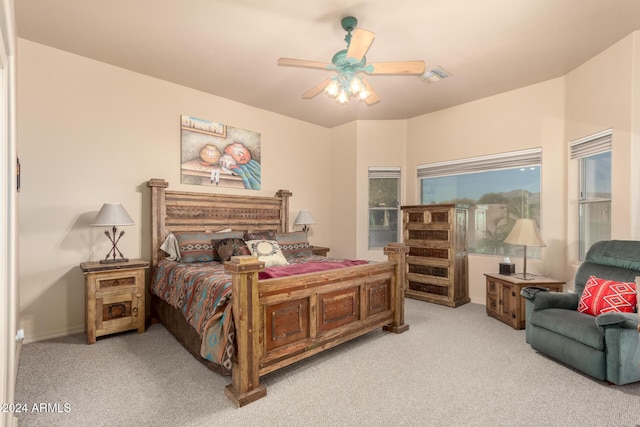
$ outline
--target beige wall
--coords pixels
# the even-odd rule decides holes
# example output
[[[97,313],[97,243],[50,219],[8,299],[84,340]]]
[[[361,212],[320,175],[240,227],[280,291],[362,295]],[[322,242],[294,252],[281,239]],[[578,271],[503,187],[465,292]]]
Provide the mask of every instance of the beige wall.
[[[638,85],[640,81],[638,62],[639,51],[638,40],[640,33],[636,32],[620,41],[566,75],[566,96],[567,102],[566,125],[566,140],[570,141],[608,129],[613,129],[612,170],[612,239],[638,239],[640,236],[638,228],[638,156],[639,128],[638,107],[640,100]],[[569,188],[567,240],[569,247],[569,261],[574,271],[577,265],[578,241],[578,229],[576,220],[578,216],[578,174],[577,161],[572,161],[568,167]]]
[[[406,148],[406,120],[388,121],[358,121],[357,126],[357,160],[356,167],[357,175],[356,179],[357,185],[357,233],[356,238],[357,258],[380,261],[387,259],[382,249],[368,250],[368,211],[369,191],[368,168],[373,166],[382,167],[401,167],[401,193],[403,193],[407,175],[404,167]],[[400,203],[404,200],[401,195]]]
[[[21,323],[28,341],[46,338],[84,330],[84,285],[79,263],[104,257],[110,248],[102,230],[88,226],[104,202],[121,202],[136,223],[128,227],[119,247],[127,257],[149,258],[149,195],[145,182],[151,178],[167,178],[172,189],[270,195],[282,188],[292,190],[291,213],[293,219],[300,209],[309,209],[316,220],[311,238],[314,244],[329,246],[332,216],[330,187],[324,178],[331,169],[329,129],[268,112],[24,40],[18,40],[18,130],[22,172],[22,189],[20,195],[20,247]],[[180,139],[179,118],[182,113],[261,133],[262,154],[262,189],[258,192],[180,185]]]
[[[548,246],[543,251],[543,260],[528,259],[528,272],[564,278],[565,252],[565,231],[564,222],[566,205],[564,123],[564,78],[552,80],[408,120],[406,165],[407,205],[420,203],[418,185],[415,176],[417,165],[538,147],[542,147],[542,202],[542,237]],[[469,255],[469,279],[470,297],[473,302],[485,304],[485,272],[497,272],[501,257],[482,255]],[[522,258],[512,257],[518,272],[522,271]]]
[[[568,141],[610,127],[614,127],[614,238],[638,238],[638,156],[640,96],[638,33],[631,35],[566,76],[408,120],[352,122],[330,130],[19,39],[18,86],[18,136],[23,171],[20,198],[20,247],[21,325],[30,341],[84,330],[84,293],[80,262],[102,258],[109,248],[101,230],[88,226],[103,202],[122,202],[137,225],[129,227],[120,247],[127,256],[149,258],[149,212],[146,180],[153,177],[168,179],[172,187],[193,191],[207,188],[179,185],[179,115],[186,114],[261,133],[263,178],[261,194],[269,195],[282,187],[293,191],[291,217],[301,209],[309,209],[316,220],[308,237],[312,244],[330,246],[335,257],[383,259],[381,252],[367,250],[368,166],[402,166],[403,204],[419,203],[416,175],[416,165],[536,147],[542,147],[542,236],[548,246],[543,251],[543,258],[528,262],[528,271],[570,281],[574,270],[567,268],[575,223],[568,191],[573,175],[568,159]],[[501,257],[474,255],[470,256],[470,298],[477,303],[485,302],[484,273],[496,271]],[[514,258],[520,272],[523,260]],[[214,191],[239,192],[221,188]]]
[[[357,213],[356,196],[357,192],[355,163],[356,165],[357,147],[356,143],[357,133],[357,122],[353,122],[331,129],[331,146],[332,158],[330,167],[319,179],[330,182],[331,192],[331,197],[323,201],[331,207],[331,251],[329,255],[333,257],[348,258],[352,259],[356,258],[356,248],[355,244],[357,224]],[[310,235],[309,241],[313,244],[317,244]]]

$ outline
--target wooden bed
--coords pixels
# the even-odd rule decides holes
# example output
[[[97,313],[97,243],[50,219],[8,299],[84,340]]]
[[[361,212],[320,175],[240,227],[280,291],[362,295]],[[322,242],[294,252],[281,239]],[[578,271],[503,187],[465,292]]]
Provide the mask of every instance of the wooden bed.
[[[410,328],[404,321],[404,270],[407,248],[401,244],[391,244],[384,249],[389,261],[301,275],[263,280],[257,278],[265,264],[250,256],[235,256],[224,266],[232,275],[232,310],[235,327],[236,350],[232,370],[232,382],[225,390],[226,395],[238,406],[243,406],[266,395],[266,389],[259,381],[261,376],[381,327],[388,331],[401,333]],[[178,231],[207,232],[224,228],[247,231],[273,230],[280,233],[288,231],[290,191],[279,190],[274,197],[228,195],[167,190],[168,183],[161,179],[152,179],[147,183],[151,190],[152,268],[166,255],[159,248],[169,233]],[[186,348],[193,347],[199,337],[186,321],[175,327],[176,316],[180,317],[179,311],[155,297],[152,301],[152,312]],[[197,353],[189,349],[197,358],[204,361]]]

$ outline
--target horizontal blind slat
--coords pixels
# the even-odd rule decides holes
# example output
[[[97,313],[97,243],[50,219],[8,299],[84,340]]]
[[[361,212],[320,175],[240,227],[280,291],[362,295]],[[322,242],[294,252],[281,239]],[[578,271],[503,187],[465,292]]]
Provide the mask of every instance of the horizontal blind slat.
[[[612,130],[611,129],[570,142],[570,159],[579,159],[612,150]]]
[[[400,167],[370,167],[368,174],[369,178],[401,178],[401,171]]]
[[[417,174],[418,178],[423,178],[480,172],[494,170],[536,166],[541,164],[541,148],[510,152],[478,157],[421,165],[417,166]]]

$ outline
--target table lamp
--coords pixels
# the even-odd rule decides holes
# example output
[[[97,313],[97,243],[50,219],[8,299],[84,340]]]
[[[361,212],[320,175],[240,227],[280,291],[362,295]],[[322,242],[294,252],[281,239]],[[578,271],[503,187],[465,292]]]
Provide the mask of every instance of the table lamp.
[[[504,243],[524,246],[524,265],[522,278],[516,275],[516,277],[525,280],[530,280],[534,277],[527,277],[526,269],[527,263],[527,246],[542,247],[547,246],[541,238],[535,222],[533,219],[523,219],[525,218],[517,220],[511,232],[504,241]]]
[[[303,230],[306,234],[311,229],[307,226],[310,224],[315,224],[315,222],[312,216],[308,210],[301,210],[298,214],[294,222],[294,225],[303,225],[302,231]]]
[[[109,239],[113,246],[104,259],[99,262],[104,263],[127,262],[127,260],[116,246],[122,236],[126,233],[122,229],[118,235],[117,226],[134,225],[133,221],[121,204],[113,203],[104,203],[91,226],[99,226],[112,227],[111,232],[105,229],[104,233]],[[120,258],[115,258],[117,253]]]

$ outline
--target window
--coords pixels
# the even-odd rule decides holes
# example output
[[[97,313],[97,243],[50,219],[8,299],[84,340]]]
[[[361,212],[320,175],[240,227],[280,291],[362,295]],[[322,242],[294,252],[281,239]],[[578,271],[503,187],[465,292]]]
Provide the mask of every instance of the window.
[[[594,242],[611,239],[611,161],[612,131],[608,130],[572,142],[570,147],[571,159],[579,161],[579,196],[578,200],[579,208],[578,230],[579,250],[579,259],[583,261],[587,251]]]
[[[467,205],[469,210],[468,252],[475,253],[501,255],[521,255],[523,247],[503,243],[518,218],[533,218],[540,226],[540,183],[541,149],[526,150],[418,166],[417,176],[420,182],[422,204],[457,203]],[[540,248],[528,248],[527,255],[540,256]]]
[[[369,228],[368,249],[384,248],[388,243],[400,241],[399,236],[400,167],[370,167],[368,172],[369,176]]]

